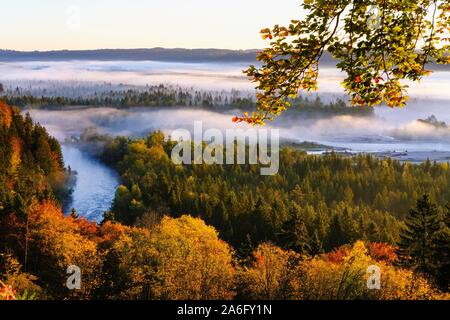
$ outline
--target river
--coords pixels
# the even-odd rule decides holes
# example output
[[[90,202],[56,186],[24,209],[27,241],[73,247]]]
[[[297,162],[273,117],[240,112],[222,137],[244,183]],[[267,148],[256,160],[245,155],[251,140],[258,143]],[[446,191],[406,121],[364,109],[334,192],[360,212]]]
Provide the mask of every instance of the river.
[[[92,221],[101,222],[104,212],[110,209],[118,183],[118,176],[114,171],[104,165],[94,158],[75,147],[62,144],[62,150],[66,167],[69,167],[76,172],[76,182],[70,202],[65,207],[65,213],[70,212],[71,208],[75,208],[79,214]]]

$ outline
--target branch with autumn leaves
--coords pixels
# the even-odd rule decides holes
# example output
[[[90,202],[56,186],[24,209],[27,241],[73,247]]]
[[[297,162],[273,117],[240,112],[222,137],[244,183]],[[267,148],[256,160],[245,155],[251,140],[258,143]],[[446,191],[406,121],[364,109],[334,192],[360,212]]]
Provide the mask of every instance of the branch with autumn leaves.
[[[241,116],[234,116],[232,122],[244,122],[253,125],[264,125],[266,120],[272,120],[291,106],[289,100],[298,96],[300,92],[316,91],[318,87],[319,62],[324,51],[328,51],[338,62],[337,67],[347,75],[342,84],[345,90],[349,95],[353,106],[375,106],[383,103],[390,107],[404,107],[408,101],[407,86],[402,80],[418,81],[432,72],[424,67],[433,62],[440,64],[450,64],[450,3],[446,1],[430,0],[409,0],[400,2],[395,0],[305,0],[301,7],[308,12],[303,20],[292,20],[288,27],[277,26],[261,30],[262,39],[271,41],[269,47],[257,54],[257,60],[263,62],[261,67],[250,66],[244,73],[256,84],[257,111],[250,114],[246,112]]]

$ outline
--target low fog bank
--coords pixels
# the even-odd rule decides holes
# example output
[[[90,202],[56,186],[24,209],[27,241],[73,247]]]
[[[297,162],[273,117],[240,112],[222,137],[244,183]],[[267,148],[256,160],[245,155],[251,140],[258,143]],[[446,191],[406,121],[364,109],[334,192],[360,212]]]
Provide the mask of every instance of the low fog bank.
[[[131,86],[160,85],[158,84],[173,85],[188,88],[193,87],[205,90],[253,90],[255,84],[249,81],[242,71],[248,68],[248,63],[236,62],[183,63],[178,62],[138,61],[113,61],[76,60],[72,61],[40,61],[18,62],[0,62],[0,80],[10,88],[21,87],[31,89],[40,84],[45,87],[45,82],[52,82],[63,86],[69,82]],[[424,79],[419,83],[404,82],[409,86],[409,92],[413,101],[418,98],[424,101],[435,100],[445,100],[450,101],[450,94],[448,90],[450,79],[450,71],[439,70]],[[319,80],[319,93],[322,97],[326,95],[344,95],[344,90],[340,84],[344,78],[344,74],[334,67],[325,67],[320,69]]]
[[[144,108],[120,109],[105,107],[103,108],[95,108],[64,110],[41,110],[31,109],[23,112],[29,112],[33,119],[46,127],[51,134],[61,141],[74,135],[79,135],[87,128],[96,127],[101,134],[108,134],[112,136],[131,136],[138,137],[146,135],[151,131],[160,130],[169,133],[177,129],[185,129],[193,132],[194,121],[202,121],[204,129],[215,128],[222,130],[237,128],[236,124],[231,121],[234,112],[231,110],[226,114],[200,109],[184,108],[180,109],[172,108]],[[250,126],[242,124],[239,128],[250,128]]]
[[[435,150],[450,151],[450,129],[437,127],[416,119],[427,117],[418,117],[414,119],[401,119],[384,114],[367,117],[362,117],[346,115],[330,116],[323,118],[305,119],[299,114],[293,113],[288,116],[282,116],[275,121],[268,124],[265,128],[278,128],[282,139],[300,142],[307,141],[312,141],[338,147],[359,151],[371,150],[378,151],[396,150],[403,148],[422,150]],[[51,134],[61,141],[72,136],[78,136],[87,128],[96,127],[99,133],[115,136],[120,135],[139,137],[147,134],[151,131],[160,130],[168,134],[177,129],[184,129],[192,132],[195,121],[202,121],[203,130],[213,128],[222,130],[239,128],[248,129],[252,127],[245,124],[236,124],[231,121],[232,116],[238,113],[231,110],[226,113],[213,112],[202,109],[148,108],[119,109],[111,108],[92,108],[77,110],[24,110],[30,113],[33,119],[46,127]],[[441,121],[448,121],[448,113],[447,118],[436,115]],[[427,110],[438,112],[440,108]]]
[[[164,84],[169,85],[178,85],[184,87],[194,86],[198,88],[211,90],[220,89],[252,89],[252,85],[241,71],[249,66],[243,63],[183,63],[148,61],[61,61],[57,62],[39,61],[31,62],[0,62],[0,81],[12,87],[25,87],[37,82],[51,81],[55,83],[69,81],[76,82],[107,83],[118,85],[140,86]]]
[[[253,88],[255,84],[250,82],[241,71],[248,66],[244,63],[183,63],[144,61],[52,61],[14,62],[0,63],[0,82],[4,83],[9,91],[19,86],[34,95],[52,95],[87,96],[111,90],[143,89],[148,85],[165,84],[182,88],[191,88],[217,92],[237,90],[246,94],[254,92]],[[358,150],[392,150],[402,147],[431,150],[450,150],[448,130],[416,121],[434,115],[438,120],[450,124],[450,71],[437,71],[419,83],[411,84],[409,90],[411,99],[405,108],[376,107],[375,116],[371,117],[337,116],[319,117],[315,119],[305,119],[295,113],[283,115],[267,127],[281,128],[280,137],[297,141],[311,141]],[[231,117],[241,112],[231,110],[221,113],[203,109],[179,108],[135,108],[126,110],[101,107],[93,109],[52,111],[44,110],[31,110],[32,117],[44,125],[61,141],[73,135],[78,135],[87,127],[97,127],[100,133],[106,133],[112,135],[123,135],[142,136],[153,130],[160,129],[168,133],[179,128],[191,130],[195,121],[202,120],[205,129],[210,128],[226,129],[246,126],[232,123]],[[335,68],[321,68],[318,92],[307,96],[312,99],[319,94],[323,102],[333,101],[344,96],[343,88],[339,85],[344,76]]]

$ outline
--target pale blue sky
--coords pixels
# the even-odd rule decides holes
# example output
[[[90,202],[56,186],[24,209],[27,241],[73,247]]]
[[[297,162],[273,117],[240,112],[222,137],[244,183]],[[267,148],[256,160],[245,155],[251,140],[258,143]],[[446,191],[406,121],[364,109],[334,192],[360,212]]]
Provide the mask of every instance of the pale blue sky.
[[[301,15],[299,0],[139,0],[0,0],[0,10],[2,17],[0,21],[0,49],[33,50],[115,48],[183,47],[188,48],[222,48],[239,49],[260,48],[265,45],[259,35],[259,29],[277,24],[285,24]],[[80,24],[77,28],[76,18],[70,8],[80,8]]]

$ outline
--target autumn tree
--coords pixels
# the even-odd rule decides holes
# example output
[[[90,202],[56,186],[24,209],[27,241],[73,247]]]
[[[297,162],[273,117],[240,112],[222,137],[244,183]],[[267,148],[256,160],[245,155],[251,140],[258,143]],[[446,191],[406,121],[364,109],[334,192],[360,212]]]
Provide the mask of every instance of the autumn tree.
[[[238,122],[244,121],[253,124],[263,124],[265,120],[270,120],[279,115],[290,106],[289,99],[295,97],[301,92],[316,90],[318,86],[319,62],[324,54],[329,53],[336,60],[337,66],[346,76],[342,84],[351,98],[352,104],[358,106],[372,106],[384,103],[391,107],[403,107],[408,100],[406,80],[418,81],[431,72],[425,68],[432,62],[443,64],[450,63],[449,49],[450,19],[450,5],[449,1],[433,0],[409,0],[405,1],[391,0],[304,0],[301,6],[306,15],[300,20],[292,20],[288,26],[276,26],[261,30],[262,37],[271,41],[269,46],[257,55],[257,59],[263,64],[259,67],[252,66],[244,72],[257,84],[257,112],[233,119]]]
[[[133,228],[123,233],[112,244],[110,257],[114,257],[120,273],[113,281],[124,285],[122,292],[118,292],[116,297],[128,299],[168,299],[172,300],[183,299],[229,299],[233,297],[233,282],[234,268],[232,258],[232,250],[226,243],[219,239],[217,231],[213,228],[206,225],[202,220],[188,216],[183,216],[177,219],[164,217],[159,224],[150,231],[137,228]]]
[[[96,241],[88,239],[87,229],[70,217],[64,217],[59,206],[52,202],[45,201],[35,205],[29,214],[31,218],[29,227],[30,231],[30,249],[28,267],[39,279],[38,283],[55,298],[64,298],[87,299],[92,297],[94,292],[102,283],[101,277],[102,253],[98,251]],[[79,267],[82,273],[82,285],[80,290],[69,291],[65,285],[67,277],[66,269],[72,265]],[[92,231],[95,233],[95,226]]]
[[[249,266],[243,266],[239,271],[237,276],[238,294],[238,298],[245,299],[284,300],[298,298],[298,292],[301,280],[301,275],[299,271],[299,263],[302,258],[300,255],[292,251],[286,251],[270,243],[263,243],[257,247],[253,254],[253,260]]]
[[[351,299],[366,298],[367,290],[365,278],[367,268],[370,264],[370,257],[367,253],[367,250],[362,242],[358,242],[349,250],[335,250],[331,256],[316,256],[308,263],[303,266],[304,271],[306,275],[302,290],[302,299],[315,299],[346,300]]]
[[[183,215],[180,219],[163,218],[161,223],[152,234],[152,242],[156,251],[156,260],[158,264],[156,271],[156,275],[160,280],[153,283],[152,292],[157,298],[176,299],[228,299],[233,297],[233,278],[234,270],[232,260],[232,250],[226,243],[219,239],[217,231],[213,228],[206,225],[202,220]]]
[[[385,243],[374,242],[370,242],[367,246],[367,248],[371,257],[377,261],[383,261],[387,263],[394,264],[397,260],[398,258],[396,252],[396,247]]]
[[[332,300],[374,299],[381,300],[413,300],[436,299],[444,298],[427,279],[409,270],[396,267],[383,258],[374,259],[374,248],[369,245],[370,250],[362,241],[357,241],[351,246],[340,247],[330,253],[317,256],[302,265],[303,278],[300,298],[304,299],[323,300],[321,299]],[[380,268],[380,290],[371,290],[367,288],[368,272],[368,266],[376,266]],[[378,244],[376,250],[381,249]]]
[[[0,254],[0,256],[2,259],[2,263],[0,263],[0,267],[3,271],[3,273],[0,277],[0,283],[3,282],[5,287],[9,286],[15,293],[16,298],[23,299],[42,299],[46,298],[45,292],[40,286],[36,284],[37,280],[36,276],[29,273],[23,271],[22,265],[10,254]]]

